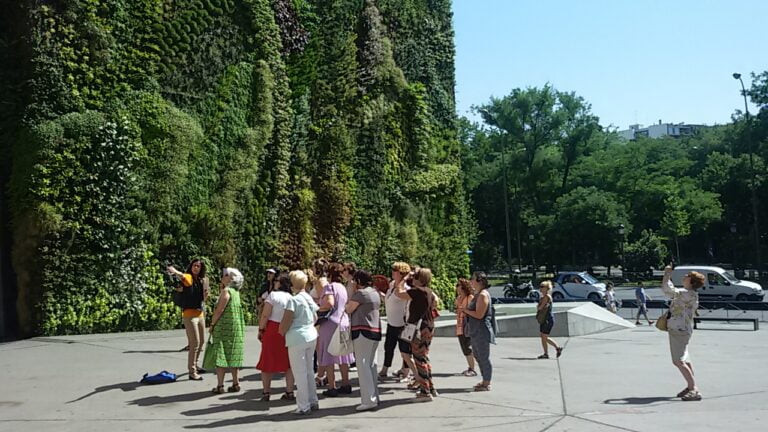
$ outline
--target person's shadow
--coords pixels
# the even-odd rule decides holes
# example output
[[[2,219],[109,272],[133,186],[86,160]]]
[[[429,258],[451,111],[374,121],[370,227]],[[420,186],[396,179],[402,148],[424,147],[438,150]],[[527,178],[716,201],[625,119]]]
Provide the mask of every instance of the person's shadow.
[[[313,420],[329,416],[339,416],[354,415],[358,413],[354,406],[343,406],[345,407],[323,408],[318,411],[313,412],[305,417],[294,415],[290,413],[268,414],[258,414],[242,417],[216,421],[202,424],[185,426],[186,429],[200,429],[219,428],[237,425],[256,423],[262,421],[280,422],[289,421],[295,421],[303,418]],[[410,398],[384,401],[380,402],[377,410],[372,412],[377,412],[393,406],[411,403]],[[199,415],[204,413],[196,413],[191,415]],[[320,402],[322,407],[322,398]]]
[[[647,405],[652,404],[658,402],[666,402],[678,399],[674,397],[629,397],[627,398],[607,399],[602,403],[610,405]]]
[[[75,403],[97,394],[113,390],[121,390],[125,392],[132,391],[136,390],[139,387],[145,385],[138,381],[131,381],[129,382],[121,383],[98,387],[91,392],[76,399],[66,402],[69,403]]]

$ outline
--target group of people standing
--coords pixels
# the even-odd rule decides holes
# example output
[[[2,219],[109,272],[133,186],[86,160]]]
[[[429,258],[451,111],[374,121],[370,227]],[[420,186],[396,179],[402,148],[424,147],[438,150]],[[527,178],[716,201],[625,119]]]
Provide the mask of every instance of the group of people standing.
[[[320,258],[309,269],[286,272],[269,271],[268,286],[260,306],[258,337],[262,345],[258,363],[263,389],[261,401],[271,400],[273,374],[284,374],[286,387],[281,400],[297,401],[296,415],[306,415],[319,408],[317,387],[326,387],[322,394],[328,398],[351,393],[350,367],[357,366],[361,399],[358,411],[375,409],[380,402],[378,382],[394,378],[416,391],[414,402],[432,401],[438,394],[433,381],[429,353],[438,311],[439,298],[430,288],[433,273],[427,268],[414,268],[403,262],[393,263],[391,278],[387,286],[376,288],[371,273],[358,269],[351,263],[332,263]],[[219,296],[210,323],[209,337],[202,368],[216,370],[217,384],[211,391],[215,394],[240,391],[238,371],[243,367],[245,330],[243,307],[239,291],[243,284],[243,275],[236,268],[224,268],[221,275]],[[456,288],[456,333],[461,351],[468,364],[463,376],[477,376],[476,363],[483,379],[473,387],[475,391],[490,391],[493,369],[490,359],[490,345],[496,342],[495,316],[486,275],[476,271],[470,279],[459,279]],[[183,320],[189,344],[188,362],[189,380],[202,380],[198,364],[204,341],[205,326],[204,305],[210,291],[204,261],[194,260],[183,273],[170,266],[167,272],[178,277]],[[662,287],[673,300],[670,310],[670,344],[675,364],[684,376],[688,385],[682,397],[689,401],[701,398],[693,378],[692,365],[688,362],[687,345],[690,336],[690,310],[697,302],[694,286],[699,282],[697,274],[686,279],[686,288],[678,290],[671,286],[666,272]],[[539,287],[541,294],[537,310],[543,353],[539,359],[549,358],[548,346],[554,346],[558,359],[564,349],[548,337],[555,323],[552,309],[551,282],[543,281]],[[384,366],[377,374],[377,352],[384,332]],[[402,367],[389,377],[396,347],[402,359]],[[382,331],[379,311],[383,301],[387,318],[386,332]],[[232,384],[225,391],[224,381],[227,371],[232,375]],[[351,341],[351,349],[339,349],[345,338]],[[341,375],[340,384],[336,379],[337,365]]]

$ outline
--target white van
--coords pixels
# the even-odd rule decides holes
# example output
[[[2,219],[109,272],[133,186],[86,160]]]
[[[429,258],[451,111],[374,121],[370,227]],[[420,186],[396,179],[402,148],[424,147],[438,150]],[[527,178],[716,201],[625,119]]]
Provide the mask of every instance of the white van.
[[[755,282],[738,280],[732,275],[720,267],[692,265],[687,265],[675,267],[671,276],[671,280],[676,287],[682,287],[682,280],[685,275],[692,271],[699,272],[705,276],[705,283],[698,291],[701,298],[724,298],[735,299],[741,301],[763,301],[764,293],[761,286]]]

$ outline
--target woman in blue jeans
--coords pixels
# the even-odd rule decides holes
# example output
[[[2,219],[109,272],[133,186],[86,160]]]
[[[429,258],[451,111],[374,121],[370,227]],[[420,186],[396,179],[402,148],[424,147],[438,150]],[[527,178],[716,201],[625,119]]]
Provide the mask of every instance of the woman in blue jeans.
[[[474,297],[465,309],[466,325],[464,333],[470,338],[474,356],[478,363],[483,381],[474,386],[474,391],[487,391],[491,390],[492,366],[490,359],[490,344],[495,344],[495,335],[492,323],[492,314],[491,297],[488,291],[488,283],[487,276],[482,272],[475,272],[471,278],[470,283],[475,293]]]

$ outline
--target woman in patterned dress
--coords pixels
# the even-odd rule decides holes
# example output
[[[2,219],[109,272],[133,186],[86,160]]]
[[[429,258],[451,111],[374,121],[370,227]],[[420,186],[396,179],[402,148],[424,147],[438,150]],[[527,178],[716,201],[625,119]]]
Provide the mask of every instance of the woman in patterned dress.
[[[224,377],[228,370],[232,376],[232,386],[228,387],[228,392],[236,392],[240,391],[238,372],[243,365],[244,339],[244,329],[245,325],[242,310],[239,291],[243,283],[243,276],[239,270],[232,268],[225,268],[221,279],[220,294],[212,319],[209,333],[212,338],[212,344],[207,348],[213,352],[206,352],[204,368],[208,369],[215,368],[217,377],[217,386],[211,390],[215,394],[220,394],[224,392]]]

